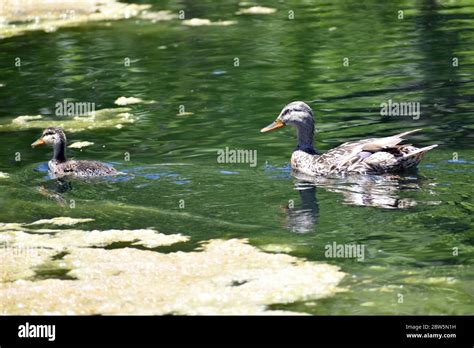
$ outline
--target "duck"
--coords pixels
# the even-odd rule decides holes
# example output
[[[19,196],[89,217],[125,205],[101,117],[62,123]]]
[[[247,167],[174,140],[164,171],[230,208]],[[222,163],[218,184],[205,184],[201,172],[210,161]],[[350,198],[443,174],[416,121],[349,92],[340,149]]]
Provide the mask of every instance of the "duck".
[[[428,151],[438,146],[438,144],[418,148],[409,144],[400,144],[406,136],[422,130],[416,129],[386,137],[365,139],[347,142],[328,151],[323,154],[317,151],[314,147],[313,142],[315,130],[315,123],[312,109],[304,101],[294,101],[284,107],[274,122],[261,129],[262,134],[289,126],[296,128],[297,140],[297,145],[291,156],[291,166],[293,170],[311,176],[323,176],[345,174],[374,174],[397,173],[417,166]]]
[[[67,176],[82,177],[89,177],[108,176],[120,174],[117,170],[101,162],[86,160],[69,160],[66,156],[66,149],[67,141],[66,136],[62,128],[58,127],[48,127],[43,132],[41,137],[30,145],[34,148],[43,145],[53,146],[53,157],[48,163],[49,170],[53,177],[56,178]]]

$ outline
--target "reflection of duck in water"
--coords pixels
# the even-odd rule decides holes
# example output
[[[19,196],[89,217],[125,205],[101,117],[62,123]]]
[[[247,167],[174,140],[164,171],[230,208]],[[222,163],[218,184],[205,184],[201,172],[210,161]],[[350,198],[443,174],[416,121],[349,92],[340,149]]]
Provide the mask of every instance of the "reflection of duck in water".
[[[418,203],[413,199],[400,197],[400,192],[417,190],[421,190],[421,178],[409,176],[404,177],[395,175],[353,175],[336,178],[337,177],[310,176],[294,171],[291,173],[297,180],[295,184],[295,189],[300,193],[301,205],[291,201],[285,210],[287,215],[287,227],[291,232],[304,233],[315,231],[314,227],[317,223],[319,216],[319,205],[316,196],[316,188],[323,187],[326,191],[338,193],[342,195],[344,204],[373,207],[387,209],[405,209],[413,206]],[[422,202],[429,204],[440,204],[436,201]]]
[[[344,203],[353,205],[366,206],[389,209],[401,209],[408,208],[417,204],[415,200],[408,198],[401,198],[399,194],[403,191],[407,191],[420,190],[421,178],[411,176],[387,175],[350,175],[343,177],[317,177],[305,175],[293,170],[292,175],[300,181],[304,181],[323,188],[327,191],[339,193],[344,197]],[[435,204],[435,202],[426,202],[430,204]]]
[[[38,193],[48,198],[57,202],[61,206],[66,206],[67,202],[63,195],[65,192],[72,190],[71,182],[64,181],[60,178],[53,182],[54,188],[50,189],[46,186],[42,185],[37,188]],[[52,185],[47,185],[50,186]]]
[[[66,143],[66,137],[62,129],[58,127],[49,127],[44,130],[41,138],[34,142],[31,147],[35,147],[41,145],[49,145],[53,147],[53,158],[48,163],[49,169],[53,177],[71,176],[80,177],[92,177],[114,175],[120,174],[119,172],[103,163],[97,161],[79,160],[68,160],[65,153]]]
[[[377,174],[398,172],[409,168],[416,167],[425,153],[438,145],[433,145],[422,148],[417,148],[410,145],[401,145],[403,137],[419,130],[410,131],[387,137],[366,139],[345,143],[321,155],[317,153],[313,146],[314,126],[314,120],[311,108],[303,102],[297,101],[291,103],[284,107],[280,114],[274,122],[260,131],[267,132],[289,125],[296,127],[297,131],[298,144],[291,158],[291,165],[293,169],[308,175],[325,175],[343,173]]]
[[[303,233],[312,232],[317,221],[319,213],[319,208],[316,197],[316,186],[303,182],[295,183],[295,189],[300,193],[301,204],[297,206],[291,201],[286,210],[288,218],[287,226],[290,231],[297,233]]]

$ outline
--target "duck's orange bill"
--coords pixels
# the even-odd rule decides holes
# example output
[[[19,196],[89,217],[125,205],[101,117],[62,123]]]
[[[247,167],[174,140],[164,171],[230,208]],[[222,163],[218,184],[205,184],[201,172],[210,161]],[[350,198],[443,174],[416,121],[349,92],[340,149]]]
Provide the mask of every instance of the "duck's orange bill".
[[[274,121],[274,122],[267,126],[261,129],[261,133],[266,132],[272,131],[283,127],[286,125],[280,120],[278,119]]]
[[[41,145],[45,145],[45,143],[43,139],[41,138],[37,140],[33,143],[31,145],[33,148]]]

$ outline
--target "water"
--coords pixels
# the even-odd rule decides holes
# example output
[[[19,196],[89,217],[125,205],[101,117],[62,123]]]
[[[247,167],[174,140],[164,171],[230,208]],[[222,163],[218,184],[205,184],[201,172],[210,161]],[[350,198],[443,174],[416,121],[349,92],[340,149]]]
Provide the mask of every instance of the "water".
[[[291,248],[290,254],[309,260],[339,265],[346,276],[341,284],[347,290],[325,300],[278,305],[274,308],[321,314],[472,314],[474,310],[473,230],[472,225],[473,123],[474,7],[470,1],[424,1],[414,3],[401,1],[387,3],[350,1],[312,4],[293,1],[266,4],[279,10],[272,15],[233,15],[239,8],[233,1],[189,3],[157,1],[153,9],[186,10],[187,19],[193,17],[239,21],[233,26],[186,27],[177,20],[157,23],[134,19],[61,29],[54,33],[32,32],[0,41],[0,118],[0,123],[9,123],[14,116],[44,114],[54,120],[55,103],[64,99],[94,102],[97,110],[116,106],[112,102],[120,96],[131,96],[158,103],[130,105],[138,120],[121,128],[101,128],[68,134],[70,141],[92,141],[94,145],[81,150],[67,149],[70,157],[102,160],[129,174],[116,180],[72,181],[72,189],[56,195],[56,183],[47,178],[46,163],[52,151],[29,148],[42,129],[17,129],[1,133],[0,171],[10,174],[10,179],[0,181],[0,222],[27,222],[60,216],[96,219],[84,226],[91,229],[133,229],[153,227],[165,234],[180,233],[191,236],[191,246],[170,246],[168,251],[192,249],[198,242],[211,239],[248,238],[253,246],[281,245]],[[425,157],[418,170],[399,177],[352,177],[306,183],[292,175],[288,162],[295,144],[294,130],[286,129],[263,135],[258,130],[272,121],[287,102],[304,99],[316,113],[316,146],[321,152],[353,139],[387,135],[422,127],[424,131],[412,139],[415,145],[440,144]],[[380,104],[389,100],[421,102],[421,118],[380,116]],[[258,165],[217,163],[217,151],[224,148],[257,150]],[[325,246],[332,243],[365,245],[365,261],[325,257]],[[22,57],[22,68],[13,67],[15,57]],[[124,58],[131,58],[131,67],[124,67]],[[288,10],[295,12],[295,19],[288,20]],[[404,10],[404,19],[398,19],[398,10]],[[20,152],[22,161],[15,161],[15,152]],[[344,57],[349,59],[349,66],[343,66]],[[68,207],[72,199],[76,208]]]

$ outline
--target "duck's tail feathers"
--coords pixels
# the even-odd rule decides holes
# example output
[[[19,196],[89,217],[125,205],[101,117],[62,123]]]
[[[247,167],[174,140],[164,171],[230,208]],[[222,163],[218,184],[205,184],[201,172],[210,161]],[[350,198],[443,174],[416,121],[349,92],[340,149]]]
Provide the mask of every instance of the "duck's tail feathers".
[[[420,157],[430,150],[437,147],[438,145],[439,144],[435,144],[433,145],[427,146],[416,150],[407,154],[403,156],[403,158],[407,158],[417,156],[415,157]]]
[[[417,149],[402,156],[397,159],[397,163],[399,163],[400,164],[402,169],[406,169],[417,166],[426,152],[438,146],[439,145],[435,144],[429,146],[418,149]]]
[[[393,136],[393,137],[402,138],[405,136],[410,134],[413,133],[421,131],[423,129],[414,129],[416,130],[407,131]]]
[[[387,137],[382,138],[368,139],[368,141],[364,143],[361,149],[363,151],[368,151],[373,153],[379,151],[386,149],[395,147],[404,140],[403,137],[409,134],[416,132],[421,131],[421,129],[416,129],[409,131],[405,132],[395,135]]]

